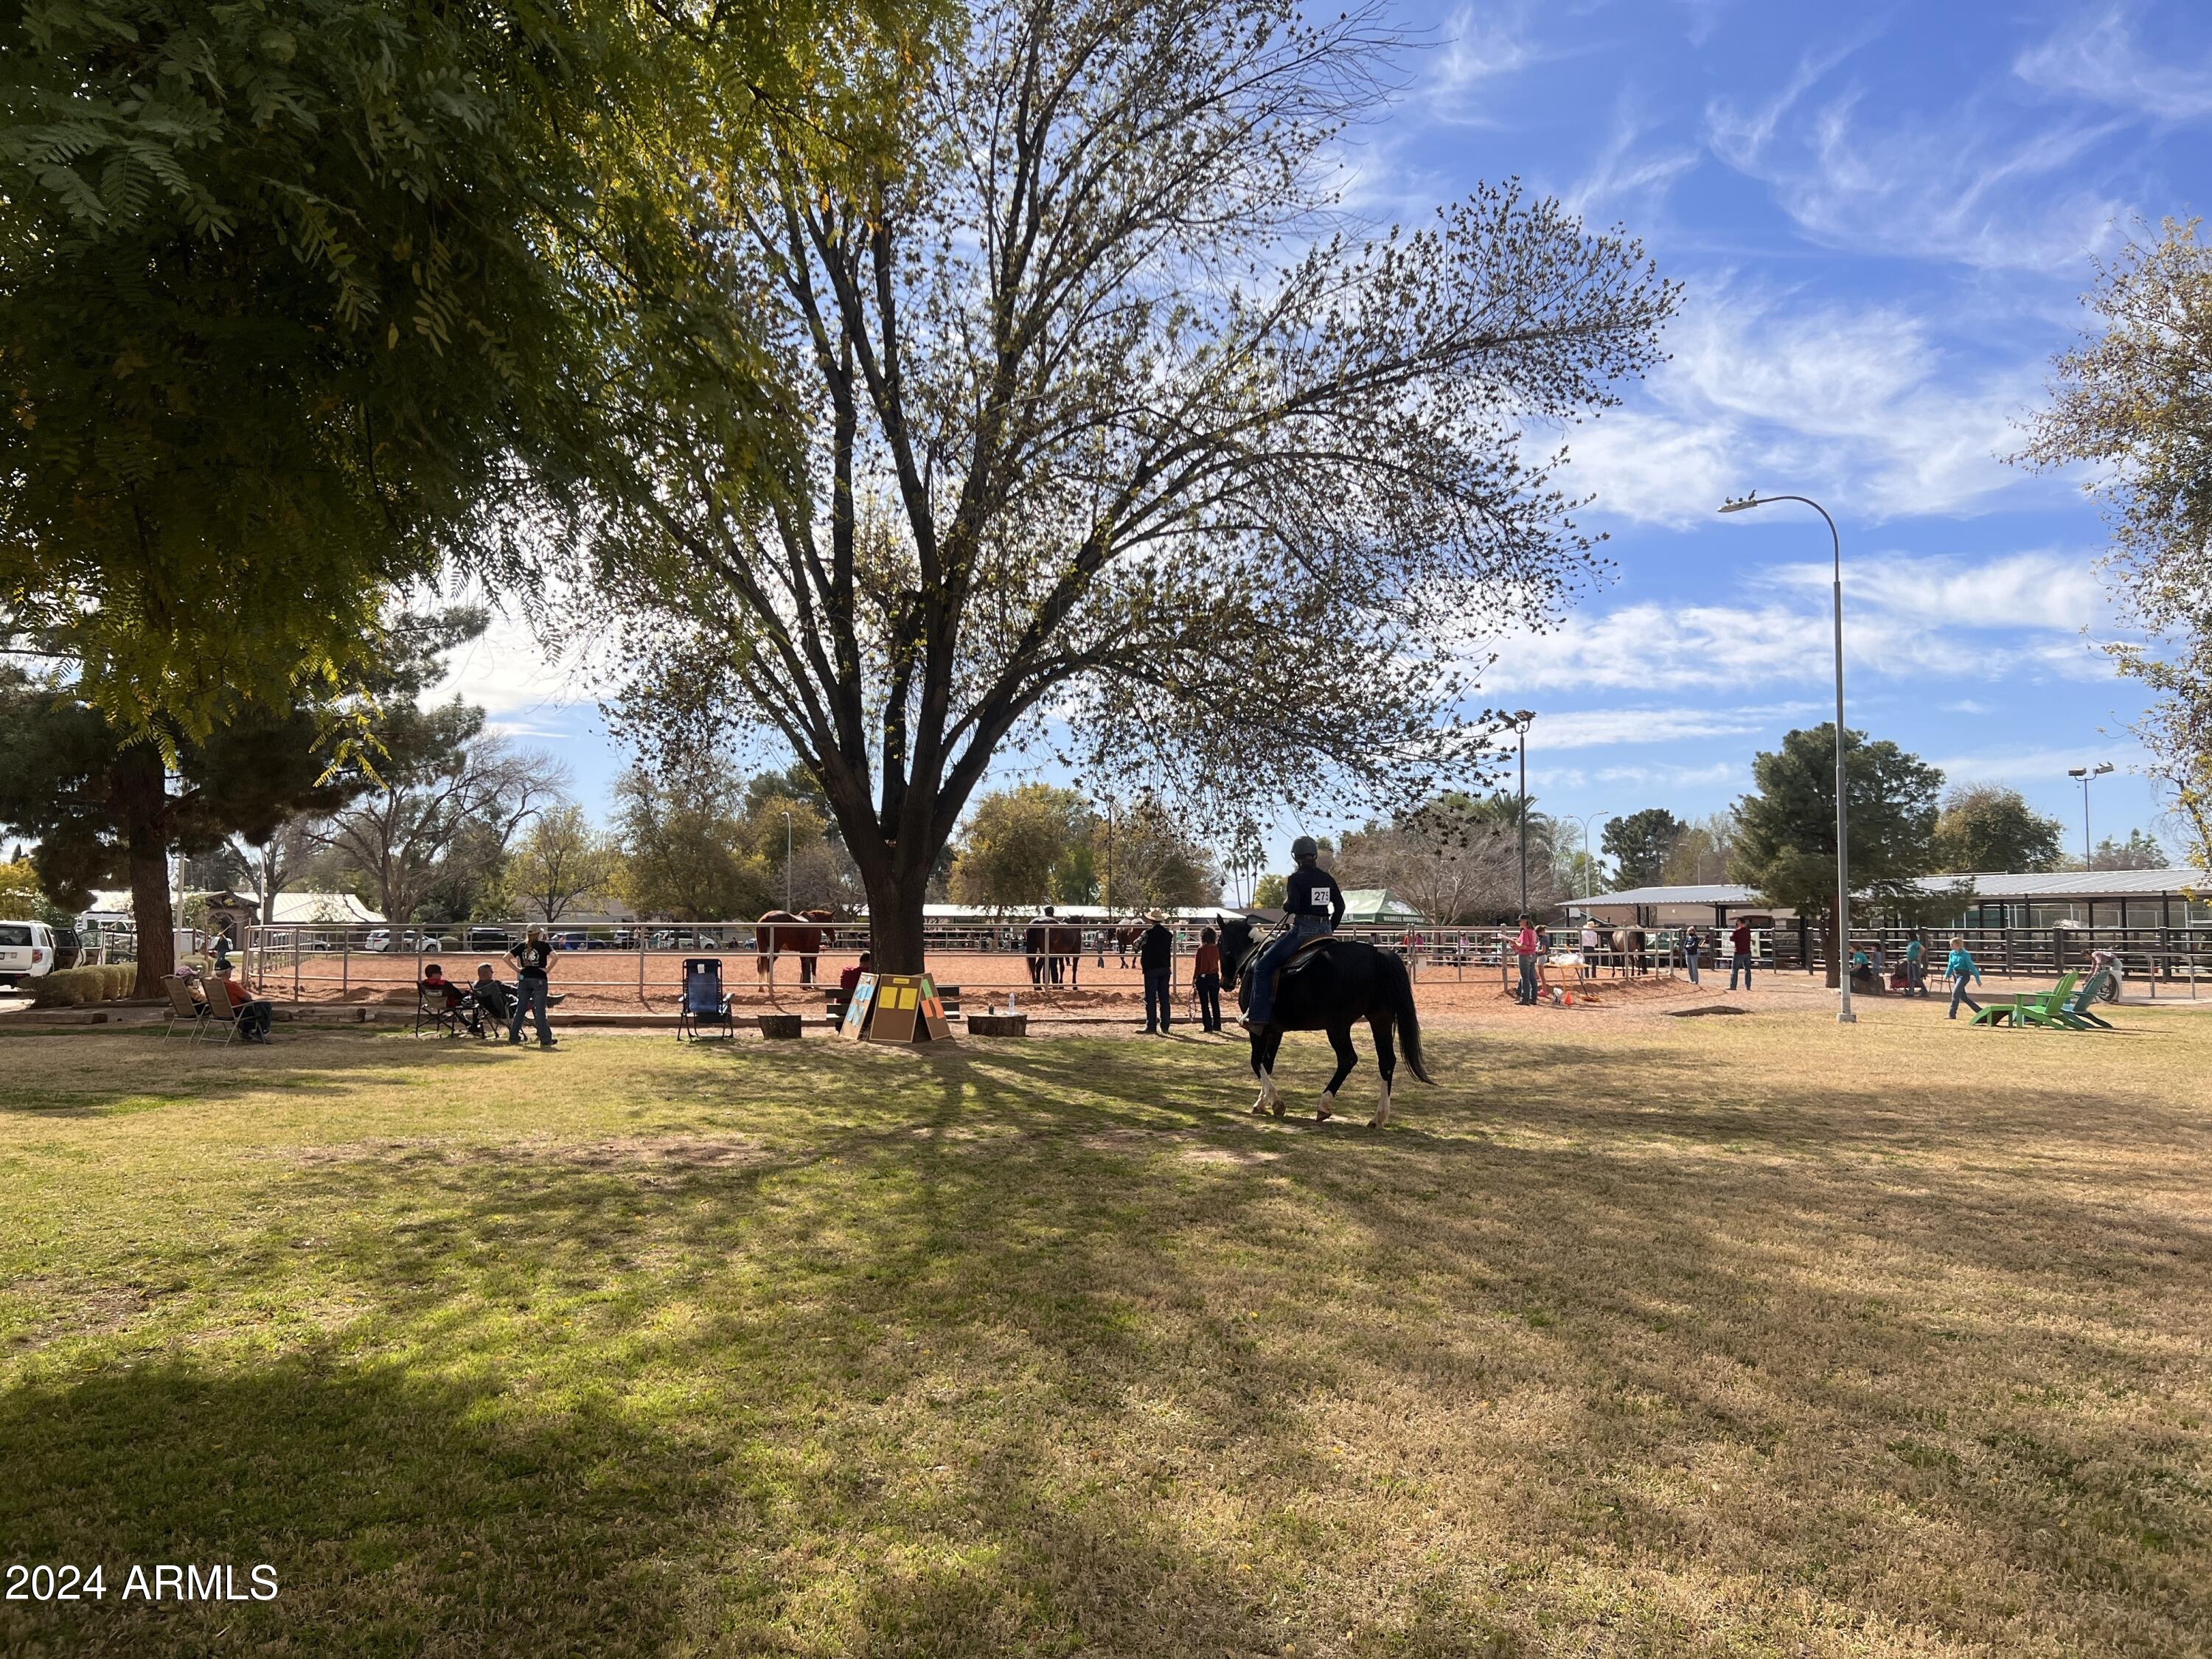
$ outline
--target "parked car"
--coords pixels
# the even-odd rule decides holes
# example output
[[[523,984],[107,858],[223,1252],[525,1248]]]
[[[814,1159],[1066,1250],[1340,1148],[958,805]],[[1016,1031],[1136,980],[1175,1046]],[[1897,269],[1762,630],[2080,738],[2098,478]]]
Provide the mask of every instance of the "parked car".
[[[378,929],[371,932],[367,935],[361,948],[366,951],[382,952],[392,949],[393,933],[388,929]]]
[[[570,951],[586,949],[586,935],[579,931],[552,935],[552,942],[560,949]]]
[[[56,964],[57,947],[53,931],[47,924],[33,921],[0,922],[0,987],[13,988],[27,980],[41,978],[53,970]]]
[[[510,931],[502,927],[480,927],[470,928],[467,937],[468,948],[473,951],[504,952],[514,941]]]

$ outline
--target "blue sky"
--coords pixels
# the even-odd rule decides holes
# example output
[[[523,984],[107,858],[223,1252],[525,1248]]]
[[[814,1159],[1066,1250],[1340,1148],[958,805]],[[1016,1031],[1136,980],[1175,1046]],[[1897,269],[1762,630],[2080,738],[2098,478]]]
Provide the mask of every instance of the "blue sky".
[[[1722,808],[1748,787],[1750,757],[1792,726],[1823,720],[1832,702],[1826,531],[1811,511],[1784,505],[1722,520],[1718,501],[1752,489],[1815,495],[1836,515],[1844,542],[1849,720],[1966,778],[2012,783],[2079,834],[2081,803],[2066,768],[2109,758],[2123,769],[2095,786],[2096,836],[2155,825],[2159,805],[2125,730],[2141,699],[2111,674],[2094,642],[2114,635],[2094,564],[2106,535],[2076,477],[2043,477],[2003,464],[2048,368],[2084,321],[2078,297],[2136,220],[2202,213],[2212,171],[2212,6],[1929,3],[1860,11],[1757,0],[1558,0],[1400,10],[1418,37],[1395,108],[1346,141],[1346,202],[1365,217],[1416,221],[1482,179],[1516,174],[1601,223],[1624,222],[1687,290],[1667,365],[1604,421],[1575,434],[1568,483],[1597,498],[1585,521],[1608,532],[1613,580],[1584,595],[1555,633],[1499,639],[1484,700],[1534,709],[1530,786],[1544,809],[1571,816],[1665,805],[1685,816]],[[523,738],[560,752],[597,811],[623,762],[568,682],[531,672],[527,644],[505,627],[460,665],[454,683]]]

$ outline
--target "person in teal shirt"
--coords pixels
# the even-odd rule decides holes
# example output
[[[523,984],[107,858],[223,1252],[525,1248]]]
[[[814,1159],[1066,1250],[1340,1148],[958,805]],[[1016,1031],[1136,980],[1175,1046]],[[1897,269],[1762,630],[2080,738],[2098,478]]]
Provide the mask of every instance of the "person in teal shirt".
[[[1952,996],[1947,1018],[1954,1019],[1962,1001],[1978,1014],[1981,1012],[1981,1005],[1968,994],[1968,982],[1980,983],[1982,977],[1978,968],[1966,949],[1962,937],[1953,936],[1946,969],[1952,981]]]
[[[1908,941],[1905,949],[1905,959],[1906,966],[1906,988],[1908,992],[1925,995],[1927,992],[1924,975],[1923,942],[1916,933]]]

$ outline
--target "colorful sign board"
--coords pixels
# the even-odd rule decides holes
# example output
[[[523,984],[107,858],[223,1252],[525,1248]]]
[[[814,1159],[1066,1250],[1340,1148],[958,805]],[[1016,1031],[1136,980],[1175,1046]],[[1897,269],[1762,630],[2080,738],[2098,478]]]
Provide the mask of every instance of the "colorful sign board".
[[[860,976],[847,1011],[840,1035],[848,1039],[894,1042],[911,1042],[949,1040],[951,1034],[933,981],[930,975],[865,974]]]

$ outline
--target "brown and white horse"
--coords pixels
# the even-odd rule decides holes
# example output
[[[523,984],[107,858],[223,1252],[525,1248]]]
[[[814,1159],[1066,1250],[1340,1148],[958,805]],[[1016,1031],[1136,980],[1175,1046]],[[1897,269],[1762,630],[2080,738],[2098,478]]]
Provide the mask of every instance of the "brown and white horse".
[[[824,945],[835,942],[835,930],[827,925],[834,921],[834,913],[823,908],[797,914],[780,909],[763,914],[757,925],[757,974],[772,988],[775,956],[786,952],[799,957],[802,985],[812,985],[816,981],[818,956]]]

